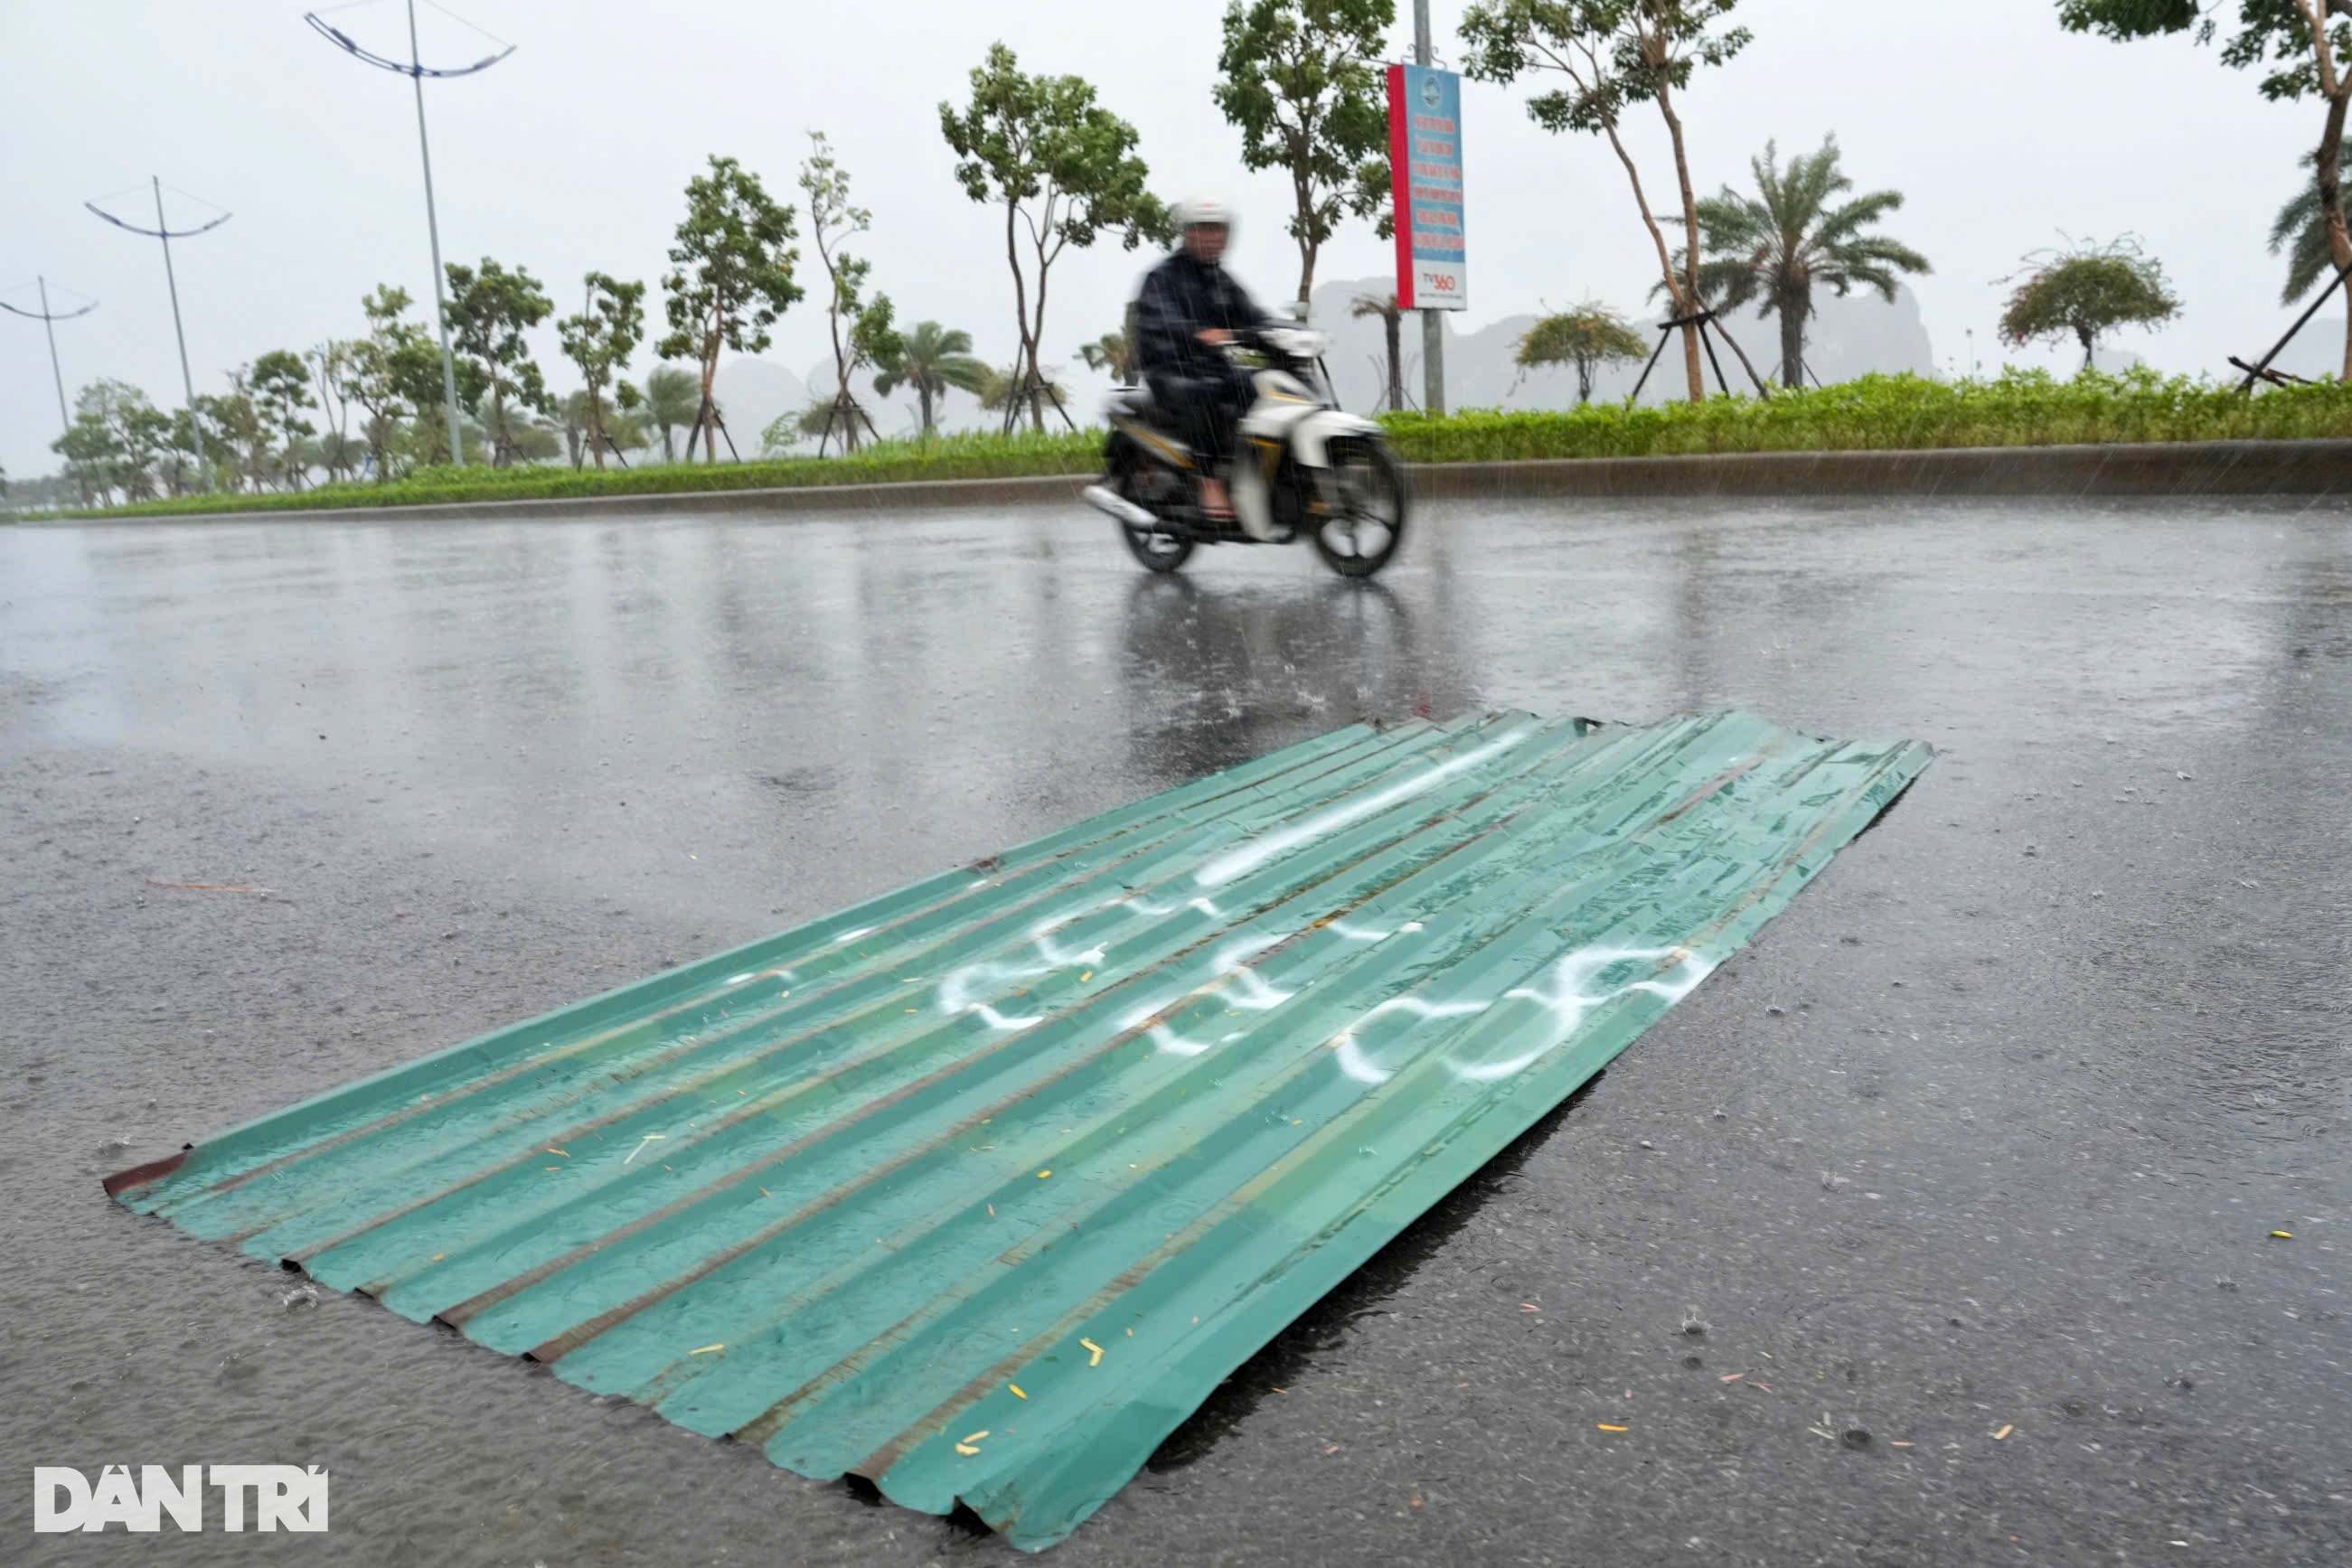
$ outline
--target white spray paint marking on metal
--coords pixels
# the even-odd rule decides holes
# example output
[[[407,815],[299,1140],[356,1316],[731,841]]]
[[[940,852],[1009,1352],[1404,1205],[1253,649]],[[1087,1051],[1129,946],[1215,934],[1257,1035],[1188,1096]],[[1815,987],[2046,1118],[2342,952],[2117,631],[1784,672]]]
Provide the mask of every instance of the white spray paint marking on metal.
[[[1493,1001],[1432,1002],[1411,997],[1394,998],[1378,1004],[1331,1040],[1339,1069],[1349,1078],[1372,1085],[1388,1082],[1395,1073],[1370,1060],[1355,1033],[1389,1011],[1404,1011],[1424,1021],[1470,1017],[1509,1000],[1528,1001],[1551,1013],[1555,1026],[1549,1038],[1538,1047],[1506,1061],[1466,1065],[1449,1062],[1448,1069],[1464,1081],[1490,1082],[1522,1071],[1570,1038],[1590,1010],[1633,991],[1645,991],[1673,1003],[1688,995],[1714,967],[1686,947],[1664,948],[1595,947],[1565,956],[1552,967],[1546,988],[1517,987]],[[1591,980],[1622,963],[1670,958],[1675,960],[1656,977],[1636,980],[1605,990],[1587,992]]]
[[[1380,790],[1318,813],[1296,825],[1269,834],[1213,860],[1195,873],[1196,881],[1205,886],[1220,886],[1301,845],[1328,835],[1386,810],[1524,743],[1534,731],[1524,730],[1479,747]]]

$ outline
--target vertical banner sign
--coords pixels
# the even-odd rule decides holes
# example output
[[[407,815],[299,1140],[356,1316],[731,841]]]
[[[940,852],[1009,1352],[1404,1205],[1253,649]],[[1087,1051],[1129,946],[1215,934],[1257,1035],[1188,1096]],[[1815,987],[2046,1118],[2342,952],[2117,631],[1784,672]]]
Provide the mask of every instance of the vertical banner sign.
[[[1406,63],[1388,66],[1390,140],[1397,266],[1396,293],[1401,308],[1460,309],[1467,308],[1460,131],[1460,78],[1454,72]]]

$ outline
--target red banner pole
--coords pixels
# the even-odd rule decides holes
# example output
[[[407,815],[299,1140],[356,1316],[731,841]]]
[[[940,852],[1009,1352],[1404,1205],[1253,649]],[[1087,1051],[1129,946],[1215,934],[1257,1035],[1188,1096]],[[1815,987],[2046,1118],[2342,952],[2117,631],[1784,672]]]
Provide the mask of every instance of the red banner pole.
[[[1391,164],[1392,206],[1396,256],[1396,298],[1400,309],[1416,308],[1416,300],[1412,243],[1412,176],[1410,155],[1410,116],[1405,89],[1405,66],[1393,63],[1387,68],[1390,152]]]

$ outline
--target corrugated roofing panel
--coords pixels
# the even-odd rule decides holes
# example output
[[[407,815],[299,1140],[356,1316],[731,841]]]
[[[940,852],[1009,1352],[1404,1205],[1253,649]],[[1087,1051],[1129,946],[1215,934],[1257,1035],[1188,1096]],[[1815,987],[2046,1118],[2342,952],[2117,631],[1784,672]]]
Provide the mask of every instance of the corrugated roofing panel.
[[[1109,1498],[1227,1372],[1610,1059],[1748,936],[1927,765],[1925,746],[1808,738],[1737,713],[1624,730],[1515,715],[1332,733],[761,942],[487,1036],[236,1128],[108,1183],[123,1204],[537,1360],[576,1385],[644,1401],[688,1429],[761,1443],[775,1463],[809,1477],[867,1476],[898,1502],[939,1513],[961,1500],[1022,1547],[1050,1545]]]

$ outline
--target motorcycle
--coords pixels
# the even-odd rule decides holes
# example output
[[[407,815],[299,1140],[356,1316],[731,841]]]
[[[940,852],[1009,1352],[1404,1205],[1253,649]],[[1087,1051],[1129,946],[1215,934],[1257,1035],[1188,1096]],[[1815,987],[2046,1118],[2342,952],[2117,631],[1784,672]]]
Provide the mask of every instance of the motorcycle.
[[[1377,423],[1339,410],[1322,366],[1323,336],[1302,327],[1267,326],[1238,333],[1227,351],[1245,365],[1254,357],[1255,402],[1243,416],[1228,482],[1234,516],[1212,518],[1202,508],[1196,454],[1163,417],[1146,387],[1119,388],[1109,400],[1105,476],[1081,492],[1086,500],[1118,521],[1131,554],[1153,573],[1173,573],[1203,544],[1287,544],[1306,536],[1332,570],[1347,577],[1370,577],[1390,562],[1403,535],[1409,505],[1404,476]]]

